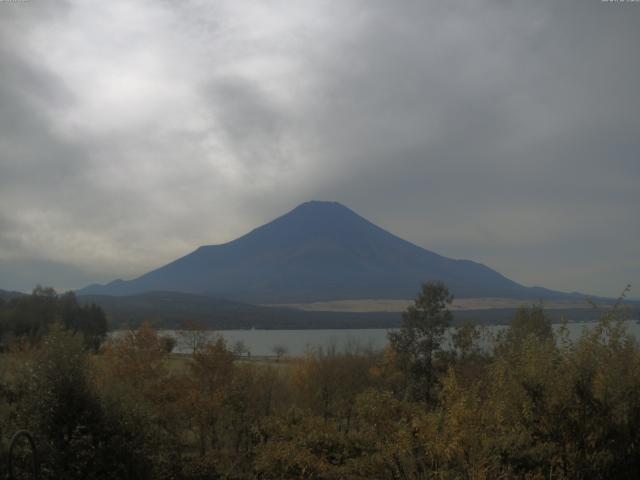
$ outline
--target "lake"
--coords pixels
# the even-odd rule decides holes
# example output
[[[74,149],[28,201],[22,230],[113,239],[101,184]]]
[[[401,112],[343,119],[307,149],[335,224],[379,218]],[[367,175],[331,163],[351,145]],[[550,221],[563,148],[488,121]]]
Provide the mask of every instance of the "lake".
[[[254,356],[274,356],[274,347],[283,347],[286,351],[287,355],[296,356],[304,355],[307,351],[319,348],[325,349],[334,346],[338,351],[342,351],[346,348],[355,346],[380,350],[386,346],[388,329],[334,329],[330,330],[231,330],[202,332],[207,341],[214,341],[218,335],[222,335],[232,348],[236,342],[241,341]],[[178,353],[191,353],[191,348],[189,344],[189,332],[174,330],[162,330],[159,334],[175,337],[178,342],[174,351]],[[597,323],[571,323],[567,325],[571,339],[577,339],[585,329],[593,328]],[[506,326],[486,326],[485,338],[482,343],[487,345],[488,339]],[[636,321],[628,321],[627,325],[628,329],[636,338],[640,338],[640,324]],[[561,325],[554,325],[555,330]]]

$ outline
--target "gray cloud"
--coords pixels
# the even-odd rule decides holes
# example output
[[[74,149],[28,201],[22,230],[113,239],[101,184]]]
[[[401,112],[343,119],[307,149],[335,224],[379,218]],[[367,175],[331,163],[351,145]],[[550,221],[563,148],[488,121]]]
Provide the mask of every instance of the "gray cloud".
[[[135,276],[202,245],[227,241],[311,198],[339,200],[375,222],[409,240],[446,255],[481,261],[522,283],[615,296],[628,281],[640,285],[640,217],[637,213],[640,173],[640,97],[637,90],[640,7],[634,3],[534,2],[406,2],[402,6],[382,1],[326,3],[317,1],[287,2],[275,0],[265,4],[238,2],[127,2],[2,4],[0,63],[0,287],[29,289],[36,278],[63,287],[81,286],[91,281]]]

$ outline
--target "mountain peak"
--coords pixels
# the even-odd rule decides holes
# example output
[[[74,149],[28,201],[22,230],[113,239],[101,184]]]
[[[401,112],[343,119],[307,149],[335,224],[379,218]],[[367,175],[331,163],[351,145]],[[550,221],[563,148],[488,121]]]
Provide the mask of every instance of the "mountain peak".
[[[309,200],[297,206],[294,210],[303,209],[343,209],[351,211],[347,207],[340,203],[335,201],[321,200]]]
[[[317,215],[343,215],[347,214],[359,217],[356,213],[339,202],[331,201],[312,200],[300,204],[288,213],[282,216],[285,217],[292,214]]]
[[[283,246],[302,241],[303,239],[312,240],[329,235],[333,237],[338,236],[351,243],[361,240],[363,236],[374,231],[376,235],[388,233],[368,221],[347,207],[337,202],[312,200],[301,204],[292,210],[269,223],[259,227],[243,237],[244,241],[275,243]]]

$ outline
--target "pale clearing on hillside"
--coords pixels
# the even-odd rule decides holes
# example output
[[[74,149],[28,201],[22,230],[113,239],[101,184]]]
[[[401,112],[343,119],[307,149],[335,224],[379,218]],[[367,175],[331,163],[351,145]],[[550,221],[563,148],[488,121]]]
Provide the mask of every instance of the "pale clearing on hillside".
[[[373,312],[403,312],[414,300],[380,299],[357,299],[355,300],[340,300],[306,303],[272,304],[267,306],[287,307],[307,311],[348,312],[358,312],[362,313]],[[474,298],[469,299],[455,299],[449,309],[454,310],[483,310],[501,308],[517,308],[523,305],[529,305],[536,302],[530,300],[499,298]],[[592,308],[589,304],[583,300],[560,300],[556,301],[544,301],[544,308],[559,309]]]

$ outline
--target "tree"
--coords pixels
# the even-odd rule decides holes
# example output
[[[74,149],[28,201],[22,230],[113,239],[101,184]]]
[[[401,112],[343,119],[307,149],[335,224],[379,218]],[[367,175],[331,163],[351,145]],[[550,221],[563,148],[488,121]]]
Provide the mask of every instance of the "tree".
[[[481,333],[478,327],[472,323],[466,322],[461,325],[457,326],[451,336],[452,344],[461,360],[465,359],[478,350],[477,342],[480,338]]]
[[[58,295],[54,289],[37,286],[30,295],[21,296],[14,299],[3,308],[0,308],[0,332],[7,333],[14,337],[27,339],[32,345],[38,343],[43,336],[47,334],[50,327],[55,321],[59,321],[65,329],[82,334],[86,346],[97,351],[104,340],[107,330],[107,321],[104,313],[100,307],[94,304],[86,305],[81,305],[72,291]]]
[[[183,343],[190,348],[193,354],[205,348],[208,342],[208,332],[205,325],[192,321],[188,320],[183,322],[182,329],[179,333]]]
[[[233,348],[233,354],[239,357],[241,357],[246,353],[250,358],[250,351],[245,342],[241,340],[238,340],[234,343]]]
[[[17,404],[17,417],[21,424],[31,430],[38,440],[42,479],[85,479],[100,480],[110,478],[149,478],[144,473],[149,470],[148,464],[139,456],[135,444],[140,444],[141,438],[136,442],[137,432],[111,416],[110,412],[104,410],[95,387],[94,372],[81,335],[64,329],[61,323],[52,324],[49,332],[35,349],[30,352],[31,357],[21,366],[17,376],[19,400]]]
[[[108,328],[107,321],[105,314],[101,307],[93,303],[82,307],[83,323],[79,330],[84,336],[86,345],[96,351],[100,348],[105,339]]]
[[[181,454],[178,434],[184,427],[184,403],[182,399],[187,387],[182,375],[168,368],[167,361],[169,354],[163,340],[147,321],[136,330],[116,334],[106,343],[103,354],[95,364],[98,368],[97,383],[102,403],[108,416],[109,429],[119,437],[120,441],[137,461],[123,461],[111,460],[112,466],[117,465],[122,475],[115,474],[108,478],[141,478],[133,473],[142,467],[154,470],[152,478],[168,478],[158,473]]]
[[[518,353],[521,349],[523,344],[528,337],[533,337],[534,340],[540,342],[553,342],[554,335],[550,318],[546,315],[542,305],[534,305],[528,307],[522,306],[518,309],[513,318],[509,327],[498,341],[496,353],[503,355],[513,352]]]
[[[408,384],[407,395],[415,400],[429,401],[433,400],[433,389],[437,379],[434,363],[435,358],[439,351],[446,330],[450,325],[452,316],[447,306],[452,303],[453,297],[446,286],[441,282],[429,282],[422,285],[422,290],[413,305],[409,306],[403,314],[403,324],[400,330],[389,334],[389,338],[392,348],[396,351],[400,369],[407,375]]]
[[[144,394],[155,391],[166,373],[165,361],[168,355],[166,348],[156,330],[154,330],[148,322],[144,322],[137,330],[124,332],[110,339],[104,349],[104,367],[111,382],[121,382],[135,385],[136,394]]]
[[[163,348],[167,353],[171,353],[175,348],[177,344],[177,342],[176,338],[169,335],[164,335],[159,337],[160,342]]]
[[[229,350],[223,338],[219,336],[216,341],[209,343],[204,347],[194,352],[189,366],[191,385],[188,392],[189,409],[194,419],[195,433],[198,439],[200,457],[204,457],[208,449],[208,445],[215,448],[218,442],[217,427],[218,421],[221,416],[222,407],[234,375],[233,352]]]
[[[292,377],[294,384],[305,404],[316,414],[322,417],[325,422],[332,418],[338,420],[340,429],[348,432],[352,420],[355,397],[373,383],[370,375],[370,371],[377,359],[374,355],[361,355],[358,351],[352,352],[338,353],[334,344],[326,349],[320,348],[313,352],[309,352],[304,360],[299,361],[293,370]]]
[[[276,361],[280,361],[281,357],[287,354],[288,350],[284,345],[279,345],[272,346],[272,351],[276,356]]]

